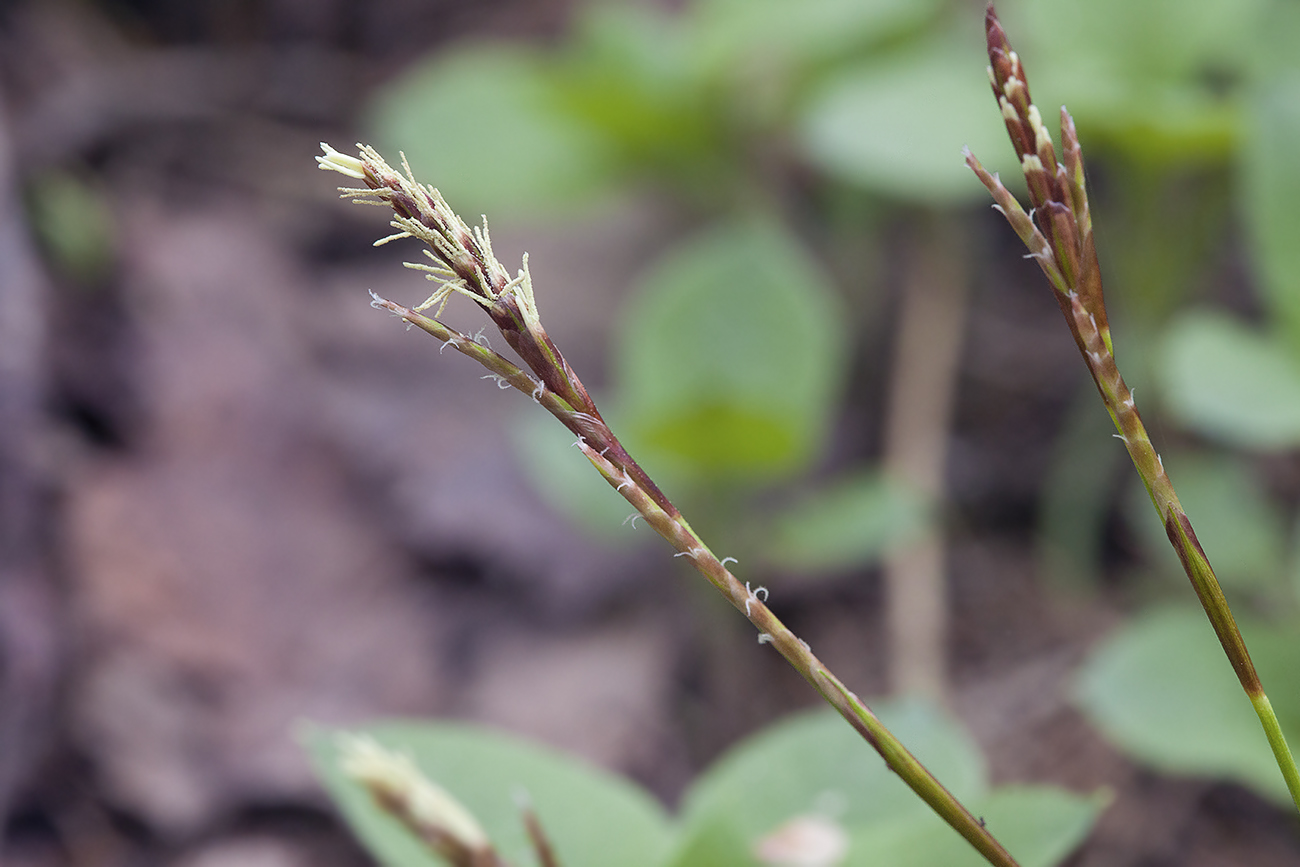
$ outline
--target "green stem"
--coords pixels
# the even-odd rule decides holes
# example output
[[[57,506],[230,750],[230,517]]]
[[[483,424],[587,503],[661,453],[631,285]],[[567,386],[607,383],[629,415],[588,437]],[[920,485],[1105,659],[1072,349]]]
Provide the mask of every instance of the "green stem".
[[[1061,107],[1061,139],[1063,163],[1057,161],[1055,149],[1037,108],[1030,100],[1028,86],[1018,53],[1012,50],[991,2],[985,16],[990,79],[1029,188],[1033,211],[1027,214],[1014,196],[967,151],[967,162],[1041,267],[1055,291],[1055,297],[1107,409],[1146,488],[1223,649],[1262,722],[1298,810],[1300,806],[1300,775],[1270,706],[1224,594],[1137,411],[1132,393],[1121,377],[1114,358],[1085,183],[1082,154],[1073,118]]]
[[[1131,392],[1119,372],[1110,345],[1077,295],[1071,295],[1066,304],[1081,351],[1105,404],[1159,515],[1174,548],[1231,665],[1259,717],[1296,807],[1300,812],[1300,773],[1263,687],[1221,586],[1185,512],[1138,412]]]
[[[578,445],[602,475],[682,556],[686,556],[700,573],[759,630],[761,643],[770,643],[863,738],[882,756],[888,766],[927,804],[992,864],[1011,867],[1017,862],[988,831],[903,745],[853,692],[834,676],[799,638],[778,619],[755,592],[735,578],[698,537],[683,518],[668,515],[634,485],[629,485],[623,472],[583,442]]]
[[[1293,800],[1300,810],[1300,775],[1295,760],[1283,734],[1278,720],[1269,699],[1262,692],[1257,696],[1251,696],[1252,703],[1260,720]]]
[[[620,456],[593,448],[584,437],[575,443],[601,474],[681,556],[686,557],[711,584],[758,629],[760,643],[770,643],[879,754],[893,771],[931,808],[996,867],[1018,867],[1017,862],[973,814],[927,770],[857,697],[812,653],[811,649],[772,613],[759,594],[737,579],[701,540],[679,512],[667,510],[626,468],[611,460]],[[483,365],[503,382],[532,397],[571,430],[578,430],[575,408],[503,357],[442,323],[405,307],[376,297],[374,304],[393,313]]]

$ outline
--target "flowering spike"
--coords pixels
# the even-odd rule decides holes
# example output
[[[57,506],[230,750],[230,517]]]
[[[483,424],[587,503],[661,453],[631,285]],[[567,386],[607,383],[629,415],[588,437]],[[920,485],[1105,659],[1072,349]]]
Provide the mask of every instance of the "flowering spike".
[[[1078,295],[1099,324],[1107,342],[1109,338],[1099,273],[1096,266],[1077,135],[1068,114],[1062,112],[1062,152],[1065,162],[1061,162],[1038,107],[1032,102],[1021,59],[1011,46],[991,4],[986,13],[986,34],[994,92],[1028,187],[1032,208],[1027,218],[1020,216],[1025,212],[999,183],[992,183],[969,156],[967,161],[993,195],[999,207],[1059,293],[1063,293],[1062,308],[1070,322],[1066,300],[1070,294]]]
[[[1279,767],[1296,804],[1300,809],[1300,774],[1213,571],[1182,508],[1116,364],[1106,313],[1086,188],[1081,150],[1073,118],[1061,107],[1061,162],[1057,157],[1037,107],[1032,103],[1018,54],[1012,51],[991,2],[985,20],[993,89],[1028,186],[1033,207],[1028,216],[1014,199],[967,151],[967,161],[1056,288],[1056,300],[1133,463],[1143,481],[1224,650],[1265,729]]]
[[[732,558],[720,562],[615,436],[570,367],[542,329],[535,306],[527,262],[514,279],[509,278],[492,253],[486,227],[476,234],[459,219],[436,191],[392,170],[373,149],[363,147],[357,164],[338,160],[329,149],[322,164],[353,177],[359,171],[367,188],[350,192],[393,209],[397,229],[427,243],[435,260],[448,270],[427,272],[473,295],[535,376],[461,332],[419,312],[378,298],[376,304],[471,358],[499,378],[498,382],[530,395],[578,437],[575,444],[609,484],[637,510],[628,520],[644,516],[649,526],[681,552],[732,605],[745,614],[764,640],[796,668],[929,806],[997,867],[1015,867],[1016,863],[985,827],[948,792],[872,714],[774,614],[764,603],[766,591],[760,588],[746,589],[725,566]],[[543,846],[535,846],[541,864],[546,867]],[[1032,221],[1021,211],[1018,215],[1033,233]],[[1043,241],[1045,260],[1051,253]]]
[[[1001,211],[1033,256],[1039,263],[1052,285],[1060,291],[1066,291],[1066,286],[1047,239],[1011,192],[1003,185],[998,177],[989,173],[968,149],[964,149],[967,164],[976,174],[990,192],[996,203],[994,207]]]

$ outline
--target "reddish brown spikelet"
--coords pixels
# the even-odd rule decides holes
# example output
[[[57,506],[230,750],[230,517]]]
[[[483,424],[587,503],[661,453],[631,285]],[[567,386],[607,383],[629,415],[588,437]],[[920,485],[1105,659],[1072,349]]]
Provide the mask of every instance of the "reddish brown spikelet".
[[[991,3],[986,11],[985,24],[994,95],[1002,108],[1012,142],[1019,158],[1034,153],[1035,136],[1025,120],[1027,109],[1031,102],[1028,88],[1018,56],[1011,48]]]
[[[1012,49],[992,3],[986,9],[985,22],[991,84],[1028,187],[1032,209],[1028,214],[1037,233],[1027,233],[1022,221],[1005,206],[1006,191],[991,183],[987,173],[977,172],[1055,286],[1064,295],[1077,294],[1108,340],[1108,331],[1086,193],[1081,150],[1073,120],[1063,107],[1061,111],[1061,145],[1060,158],[1033,100],[1019,55]],[[1039,246],[1038,237],[1046,240],[1048,255]],[[1062,298],[1063,309],[1068,315],[1067,298]]]

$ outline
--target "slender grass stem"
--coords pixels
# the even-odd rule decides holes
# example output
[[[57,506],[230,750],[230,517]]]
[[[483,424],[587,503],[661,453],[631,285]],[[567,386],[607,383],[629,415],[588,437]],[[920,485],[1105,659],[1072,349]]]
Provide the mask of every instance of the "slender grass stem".
[[[1116,364],[1106,313],[1084,177],[1082,154],[1073,118],[1061,107],[1061,162],[1037,107],[1032,101],[1020,58],[1011,46],[990,2],[985,16],[990,81],[1028,185],[1033,209],[1027,213],[1012,194],[967,151],[967,161],[1052,284],[1057,301],[1094,382],[1225,653],[1262,724],[1296,807],[1300,811],[1300,775],[1221,587],[1180,502]]]
[[[517,389],[541,405],[577,437],[575,444],[606,480],[639,514],[707,579],[759,632],[759,643],[770,643],[862,736],[909,787],[991,863],[1000,867],[1016,867],[1016,862],[984,826],[881,723],[867,706],[828,670],[806,645],[778,619],[765,604],[765,594],[739,581],[698,536],[678,510],[621,445],[574,372],[542,327],[527,265],[512,279],[493,253],[486,225],[471,229],[450,208],[437,190],[417,182],[406,165],[400,175],[372,148],[360,146],[360,157],[351,157],[323,144],[325,155],[317,158],[321,166],[364,182],[365,187],[342,191],[360,201],[393,209],[395,234],[379,243],[409,236],[427,243],[433,265],[418,265],[439,287],[426,302],[413,310],[374,295],[373,305],[394,314],[484,366],[500,385]],[[421,312],[444,302],[456,293],[466,295],[482,307],[530,371],[525,370],[466,335]]]
[[[879,720],[862,700],[842,683],[768,607],[760,594],[735,577],[691,528],[678,511],[661,503],[662,495],[652,496],[616,458],[614,451],[595,447],[584,433],[575,443],[606,481],[635,508],[640,515],[685,558],[758,630],[760,643],[771,644],[856,731],[882,756],[888,766],[924,801],[992,864],[1001,867],[1017,867],[1017,862],[993,836],[903,745]],[[546,389],[528,373],[490,349],[438,321],[419,312],[376,296],[373,305],[391,312],[486,367],[497,380],[530,396],[571,430],[575,429],[574,408],[563,398]]]

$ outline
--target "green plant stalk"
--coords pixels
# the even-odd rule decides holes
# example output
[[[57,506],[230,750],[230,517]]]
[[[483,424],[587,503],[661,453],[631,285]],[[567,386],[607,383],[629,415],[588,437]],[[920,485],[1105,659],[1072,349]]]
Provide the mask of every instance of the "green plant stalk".
[[[425,271],[440,286],[424,304],[412,309],[373,295],[372,305],[392,313],[481,364],[501,388],[515,388],[537,402],[577,436],[576,445],[612,487],[661,535],[758,629],[760,643],[771,644],[882,757],[890,769],[994,866],[1017,867],[1014,859],[991,834],[909,751],[765,604],[766,589],[752,588],[738,580],[703,542],[672,503],[627,453],[603,419],[580,381],[541,327],[526,260],[517,277],[511,279],[492,253],[486,227],[471,229],[453,213],[436,190],[415,182],[407,166],[405,176],[395,172],[372,148],[360,146],[360,158],[347,156],[323,144],[326,156],[317,158],[321,166],[363,181],[367,187],[342,190],[359,201],[393,208],[397,233],[377,243],[410,236],[428,243],[431,264],[407,265]],[[454,293],[465,294],[485,309],[531,373],[469,336],[420,311],[445,302]]]
[[[1105,406],[1143,482],[1224,651],[1259,718],[1296,807],[1300,811],[1300,774],[1218,581],[1140,417],[1133,398],[1116,365],[1106,313],[1085,185],[1081,151],[1072,117],[1061,107],[1062,162],[1058,162],[1051,139],[1032,100],[1018,55],[1012,50],[991,3],[986,11],[986,31],[990,61],[989,77],[1028,184],[1033,210],[1027,214],[1013,195],[968,152],[967,162],[994,197],[996,203],[1051,282],[1055,296]]]

